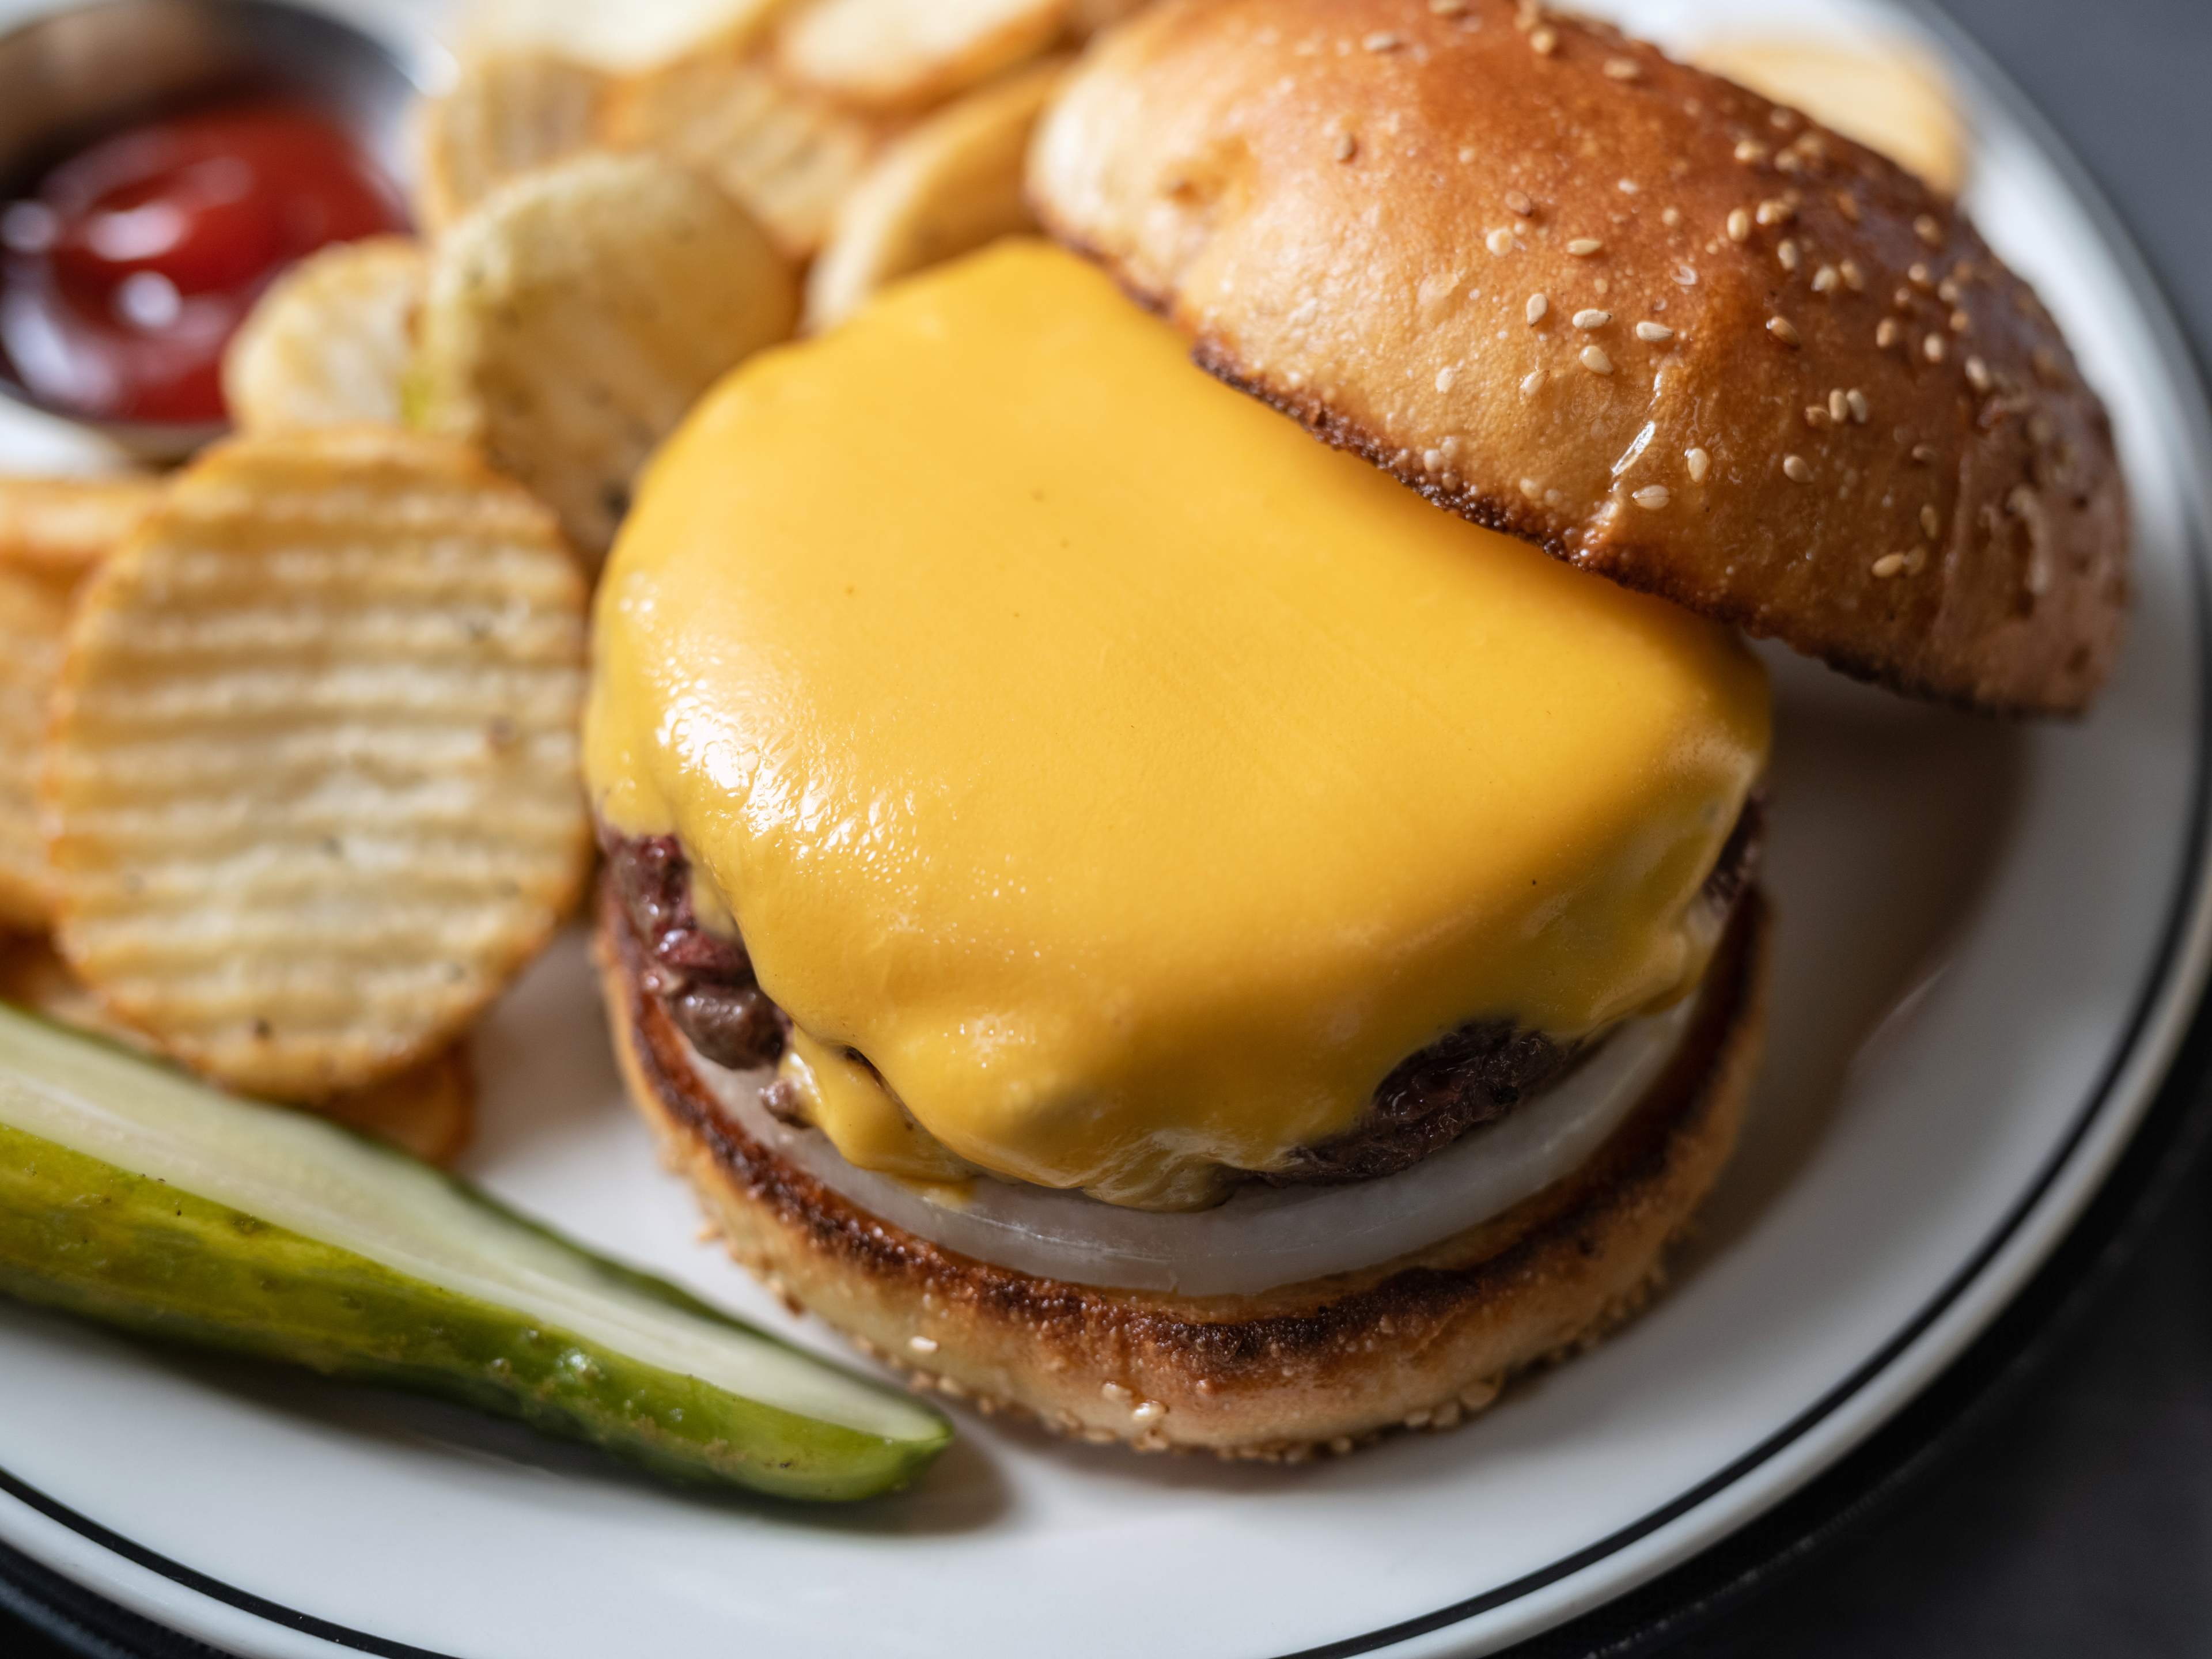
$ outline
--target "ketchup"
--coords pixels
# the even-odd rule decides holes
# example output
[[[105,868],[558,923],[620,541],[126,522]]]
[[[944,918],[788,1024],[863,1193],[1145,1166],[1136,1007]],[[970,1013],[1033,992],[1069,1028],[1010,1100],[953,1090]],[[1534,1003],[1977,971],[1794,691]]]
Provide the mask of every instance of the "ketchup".
[[[254,97],[147,122],[101,138],[50,169],[28,196],[0,210],[0,348],[27,391],[47,406],[76,416],[160,422],[216,422],[225,415],[219,376],[222,349],[258,294],[283,268],[324,245],[404,228],[406,215],[396,191],[343,130],[310,108],[275,97]]]

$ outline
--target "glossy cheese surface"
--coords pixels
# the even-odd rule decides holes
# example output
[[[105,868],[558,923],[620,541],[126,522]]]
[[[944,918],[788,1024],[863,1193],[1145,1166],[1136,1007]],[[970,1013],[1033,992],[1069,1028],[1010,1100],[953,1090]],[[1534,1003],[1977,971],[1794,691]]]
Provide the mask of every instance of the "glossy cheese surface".
[[[1570,1038],[1668,1002],[1697,981],[1713,939],[1698,890],[1764,766],[1771,717],[1762,670],[1729,633],[1455,519],[1188,363],[1181,340],[1073,255],[1013,241],[902,286],[824,338],[757,356],[711,393],[651,468],[602,586],[586,768],[598,810],[626,833],[676,833],[730,908],[765,991],[793,1017],[815,1118],[853,1162],[924,1177],[934,1147],[1006,1176],[1152,1206],[1204,1198],[1215,1165],[1260,1170],[1354,1126],[1380,1080],[1405,1056],[1470,1018],[1504,1018]]]

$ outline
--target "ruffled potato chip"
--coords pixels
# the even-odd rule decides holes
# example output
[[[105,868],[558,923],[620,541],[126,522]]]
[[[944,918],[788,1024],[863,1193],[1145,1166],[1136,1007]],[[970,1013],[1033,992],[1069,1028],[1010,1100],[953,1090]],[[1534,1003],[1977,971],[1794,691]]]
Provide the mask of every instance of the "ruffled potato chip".
[[[811,331],[833,325],[896,278],[973,250],[1000,236],[1036,228],[1024,193],[1024,168],[1030,133],[1057,85],[1066,64],[1058,60],[1015,73],[1005,81],[969,94],[919,124],[889,148],[841,207],[830,241],[808,275],[805,323]]]
[[[738,50],[725,48],[690,55],[621,84],[610,103],[608,140],[617,149],[653,150],[699,168],[755,216],[787,259],[804,262],[817,251],[837,209],[882,146],[886,130],[816,94],[792,87],[764,63]]]
[[[553,507],[574,544],[595,562],[609,548],[643,462],[708,386],[751,351],[790,335],[798,307],[796,277],[754,221],[724,192],[691,169],[658,155],[595,154],[525,177],[496,193],[437,244],[408,398],[413,424],[476,444]]]
[[[560,53],[613,70],[636,70],[657,65],[689,52],[744,40],[756,36],[784,0],[623,0],[617,5],[605,0],[474,0],[461,9],[453,33],[464,58],[504,51],[532,50]]]
[[[1071,0],[805,0],[779,22],[776,38],[777,63],[794,80],[858,106],[885,110],[920,108],[971,88],[1052,46],[1071,22]]]
[[[82,578],[108,555],[137,526],[160,497],[162,481],[145,475],[118,474],[76,477],[0,477],[0,567],[44,574],[66,581]]]
[[[261,431],[370,422],[397,424],[401,417],[401,386],[412,354],[412,324],[427,276],[427,257],[420,244],[406,237],[380,237],[326,247],[288,271],[261,296],[226,350],[222,368],[225,398],[234,422],[243,430]]]
[[[453,90],[421,106],[416,136],[416,215],[427,230],[443,230],[502,185],[536,169],[563,161],[592,148],[599,141],[613,82],[603,70],[546,52],[507,51],[468,60]]]
[[[51,919],[52,886],[40,825],[36,793],[49,699],[58,675],[70,607],[69,586],[58,579],[0,565],[0,929],[42,930]]]
[[[194,1070],[251,1095],[314,1104],[380,1084],[442,1052],[543,944],[574,903],[589,859],[588,825],[575,767],[584,671],[585,582],[544,508],[461,445],[391,429],[359,427],[247,437],[216,447],[177,477],[161,504],[86,587],[72,619],[53,707],[42,791],[59,950],[108,1009]]]

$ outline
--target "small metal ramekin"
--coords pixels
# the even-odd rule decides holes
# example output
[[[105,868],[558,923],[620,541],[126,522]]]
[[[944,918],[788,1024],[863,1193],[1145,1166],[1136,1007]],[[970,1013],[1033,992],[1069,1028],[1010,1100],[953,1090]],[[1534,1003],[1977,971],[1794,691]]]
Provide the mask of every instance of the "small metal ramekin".
[[[404,177],[404,126],[410,103],[436,72],[428,43],[381,38],[325,9],[275,0],[93,0],[87,3],[39,13],[0,35],[0,201],[21,196],[41,170],[88,141],[149,112],[230,92],[276,92],[292,95],[335,118],[396,179]],[[0,362],[0,395],[99,434],[143,461],[179,459],[222,432],[218,424],[97,421],[40,403]]]

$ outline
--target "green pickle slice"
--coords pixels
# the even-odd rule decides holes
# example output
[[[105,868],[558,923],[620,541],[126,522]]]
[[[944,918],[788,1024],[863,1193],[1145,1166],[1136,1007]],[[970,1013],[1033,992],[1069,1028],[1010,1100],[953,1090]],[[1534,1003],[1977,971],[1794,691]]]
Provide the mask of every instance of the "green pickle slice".
[[[950,1442],[949,1424],[925,1405],[817,1360],[711,1308],[674,1285],[596,1256],[431,1167],[309,1115],[243,1102],[121,1049],[0,1007],[0,1291],[149,1334],[301,1364],[325,1374],[437,1394],[605,1449],[676,1480],[730,1483],[790,1498],[863,1498],[905,1486]]]

